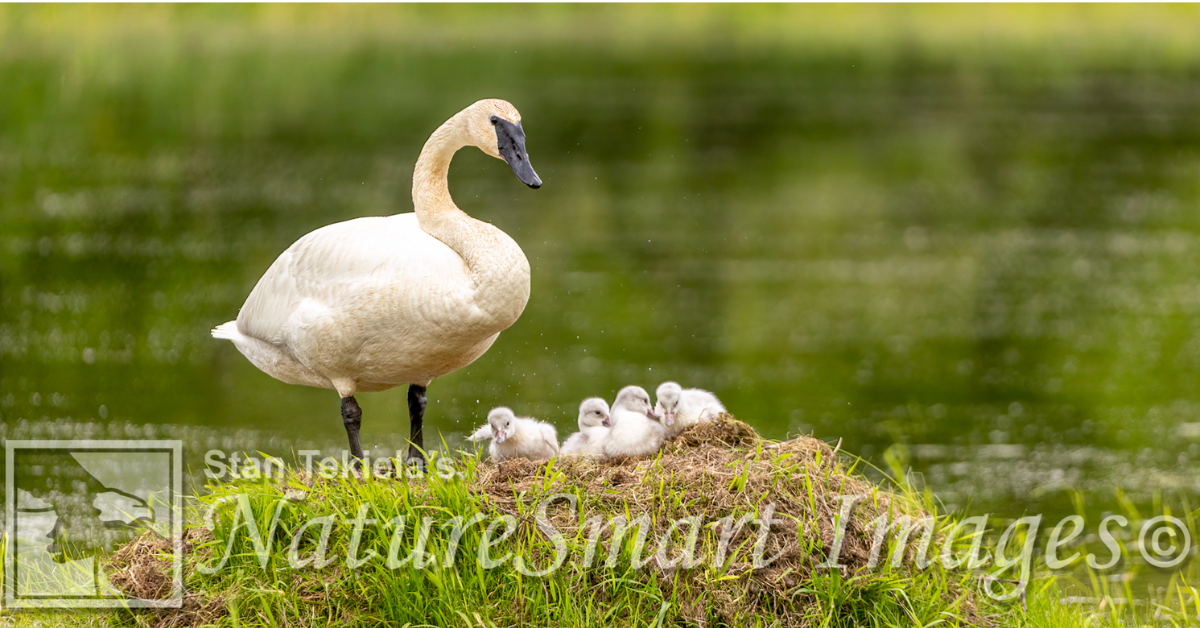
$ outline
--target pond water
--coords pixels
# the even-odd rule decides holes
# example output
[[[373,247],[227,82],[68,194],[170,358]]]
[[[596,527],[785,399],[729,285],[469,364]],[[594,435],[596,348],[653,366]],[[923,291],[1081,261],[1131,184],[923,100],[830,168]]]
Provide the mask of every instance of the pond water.
[[[460,151],[451,169],[451,190],[460,208],[505,230],[522,246],[533,268],[532,296],[522,317],[478,362],[431,384],[426,443],[456,447],[496,404],[555,423],[563,437],[573,429],[578,401],[635,383],[650,389],[667,379],[715,391],[731,411],[770,438],[810,433],[884,468],[912,468],[950,511],[1066,514],[1081,508],[1092,515],[1127,505],[1148,510],[1200,490],[1200,73],[1194,65],[1093,65],[1071,70],[1026,57],[969,65],[912,50],[882,57],[849,49],[813,52],[714,46],[642,48],[635,54],[582,45],[473,46],[466,38],[435,46],[324,36],[302,43],[277,33],[269,37],[132,37],[106,48],[8,38],[0,63],[0,410],[3,438],[183,438],[194,471],[209,448],[285,455],[301,448],[340,452],[346,444],[336,393],[275,382],[208,331],[233,317],[262,272],[296,238],[332,221],[411,211],[411,170],[425,137],[445,119],[479,97],[504,97],[520,109],[542,190],[527,190],[504,165],[473,150]],[[364,446],[380,454],[403,446],[408,431],[404,389],[361,395]]]

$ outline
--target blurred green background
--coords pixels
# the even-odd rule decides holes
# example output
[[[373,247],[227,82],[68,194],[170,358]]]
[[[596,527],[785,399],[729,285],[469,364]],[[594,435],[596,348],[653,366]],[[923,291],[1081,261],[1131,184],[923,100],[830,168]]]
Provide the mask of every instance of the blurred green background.
[[[319,226],[360,216],[411,211],[411,171],[424,139],[445,119],[480,97],[506,98],[520,109],[542,190],[525,189],[504,165],[473,150],[462,150],[451,169],[451,190],[462,209],[503,229],[521,244],[533,268],[533,294],[523,317],[476,364],[433,383],[426,435],[454,446],[497,404],[556,423],[562,438],[573,430],[578,401],[634,382],[650,389],[667,379],[714,390],[733,412],[772,439],[809,432],[884,467],[913,468],[950,510],[1018,515],[1072,511],[1074,490],[1088,512],[1196,495],[1200,481],[1200,45],[1200,10],[1195,5],[781,6],[777,5],[129,6],[6,6],[0,6],[0,413],[4,438],[183,438],[194,465],[208,448],[281,454],[308,447],[339,453],[346,445],[335,392],[284,385],[261,373],[208,330],[234,316],[257,279],[288,244]],[[408,432],[403,390],[362,396],[364,445],[380,453],[402,446]]]

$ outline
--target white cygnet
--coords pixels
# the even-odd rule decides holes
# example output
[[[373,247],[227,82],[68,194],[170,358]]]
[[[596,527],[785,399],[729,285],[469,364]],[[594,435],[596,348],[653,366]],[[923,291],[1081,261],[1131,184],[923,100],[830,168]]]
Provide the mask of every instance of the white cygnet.
[[[713,418],[719,414],[726,412],[725,408],[713,393],[697,388],[684,389],[676,382],[668,381],[660,385],[656,391],[657,402],[655,410],[660,416],[669,437],[673,438],[691,425]]]
[[[477,430],[468,440],[477,441],[492,439],[489,449],[492,459],[497,461],[514,458],[526,458],[532,460],[540,460],[552,458],[559,454],[556,429],[550,424],[527,417],[516,417],[512,410],[506,407],[496,407],[489,412],[488,423]]]
[[[627,386],[619,392],[611,410],[612,427],[604,445],[604,455],[608,457],[645,455],[656,453],[661,446],[666,435],[666,431],[652,408],[649,395],[643,388],[636,386]]]
[[[580,431],[571,435],[561,447],[561,454],[572,454],[576,453],[594,455],[603,455],[604,451],[603,447],[612,426],[608,405],[606,401],[600,398],[593,397],[583,401],[580,406],[578,421]]]

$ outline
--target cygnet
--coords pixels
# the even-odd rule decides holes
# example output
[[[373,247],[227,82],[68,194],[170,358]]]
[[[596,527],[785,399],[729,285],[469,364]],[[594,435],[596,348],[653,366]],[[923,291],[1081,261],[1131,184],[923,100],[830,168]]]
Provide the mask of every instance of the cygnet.
[[[643,388],[636,386],[627,386],[619,392],[612,406],[611,413],[612,427],[609,435],[604,444],[604,455],[608,457],[645,455],[657,452],[666,436],[665,427],[658,421],[659,417],[652,408],[649,395]]]
[[[496,407],[489,412],[488,423],[477,430],[468,440],[477,441],[492,439],[489,449],[492,459],[497,461],[514,458],[526,458],[532,460],[541,460],[556,457],[559,452],[556,429],[548,423],[525,417],[518,418],[511,409],[504,407]]]
[[[656,391],[657,404],[654,411],[661,415],[661,420],[667,431],[668,437],[673,438],[690,426],[712,418],[727,411],[714,394],[708,391],[694,388],[684,389],[676,382],[668,381],[660,385]]]
[[[580,431],[571,435],[561,447],[561,454],[570,454],[577,453],[595,455],[604,455],[604,442],[608,436],[612,425],[610,416],[609,407],[606,401],[600,398],[593,397],[585,400],[580,404],[578,423]]]

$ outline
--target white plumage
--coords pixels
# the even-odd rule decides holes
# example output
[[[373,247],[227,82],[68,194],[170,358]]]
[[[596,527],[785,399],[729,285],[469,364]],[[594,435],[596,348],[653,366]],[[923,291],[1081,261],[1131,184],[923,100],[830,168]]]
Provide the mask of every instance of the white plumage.
[[[541,460],[556,457],[559,452],[556,430],[552,425],[526,417],[516,417],[512,410],[506,407],[497,407],[489,412],[487,425],[481,427],[467,439],[477,441],[491,439],[489,451],[493,460],[501,460],[515,458],[526,458],[532,460]]]
[[[425,405],[424,388],[435,378],[468,365],[485,352],[501,332],[515,322],[527,304],[530,288],[530,266],[519,246],[500,229],[470,217],[455,206],[448,191],[447,174],[451,158],[459,148],[473,144],[491,156],[507,160],[517,177],[533,188],[542,184],[528,163],[519,113],[505,100],[481,100],[455,115],[432,134],[417,161],[413,181],[414,213],[356,219],[323,227],[302,237],[278,257],[255,286],[235,320],[216,327],[212,336],[229,340],[258,368],[283,382],[335,389],[343,399],[342,412],[353,455],[362,457],[357,434],[362,415],[352,395],[410,384],[409,400],[413,446],[409,457],[421,459],[421,422]]]
[[[610,413],[608,404],[602,398],[590,398],[583,401],[580,406],[578,421],[580,431],[573,434],[565,441],[561,448],[561,453],[565,455],[576,453],[592,455],[604,455],[604,442],[608,437],[611,426]]]
[[[612,429],[604,443],[604,455],[608,457],[645,455],[657,452],[664,440],[666,431],[651,407],[649,395],[643,388],[636,386],[627,386],[620,391],[611,408]]]
[[[673,438],[690,426],[726,412],[725,408],[713,393],[697,388],[683,389],[678,383],[668,381],[660,385],[656,391],[656,413],[660,414],[662,422],[666,429],[668,437]]]
[[[421,229],[415,213],[384,217],[362,218],[326,226],[302,237],[278,258],[251,292],[236,321],[219,327],[258,368],[285,382],[337,389],[342,397],[413,383],[426,386],[432,379],[467,365],[488,349],[501,330],[514,323],[528,297],[528,264],[515,243],[509,237],[496,238],[499,258],[494,261],[513,277],[497,296],[473,290],[471,273],[457,252]],[[491,302],[510,301],[510,305],[485,309],[477,302],[481,296],[492,296]]]

